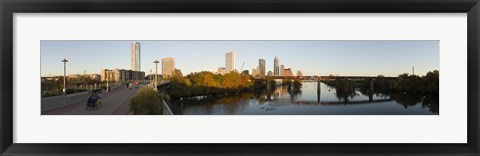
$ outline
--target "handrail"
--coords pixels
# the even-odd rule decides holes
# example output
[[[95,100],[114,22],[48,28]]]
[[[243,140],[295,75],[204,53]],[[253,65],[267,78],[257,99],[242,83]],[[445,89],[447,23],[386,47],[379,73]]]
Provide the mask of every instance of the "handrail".
[[[162,99],[163,107],[163,114],[166,115],[174,115],[174,114],[168,105],[165,101],[166,100]]]

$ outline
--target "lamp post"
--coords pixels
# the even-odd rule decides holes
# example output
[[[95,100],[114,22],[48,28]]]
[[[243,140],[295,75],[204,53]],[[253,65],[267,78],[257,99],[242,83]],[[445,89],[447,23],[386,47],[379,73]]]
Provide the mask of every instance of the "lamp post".
[[[64,82],[63,93],[65,96],[66,92],[66,64],[68,61],[68,60],[64,58],[64,59],[60,61],[63,62],[64,66]]]
[[[107,79],[107,86],[106,89],[108,93],[109,90],[109,81],[110,77],[109,72],[111,70],[106,69],[108,70],[104,70],[106,71]]]
[[[154,82],[155,86],[154,84],[155,90],[157,90],[157,84],[158,78],[157,77],[158,73],[157,75],[158,69],[157,70],[159,61],[157,60],[156,60],[152,63],[155,63],[155,84]]]

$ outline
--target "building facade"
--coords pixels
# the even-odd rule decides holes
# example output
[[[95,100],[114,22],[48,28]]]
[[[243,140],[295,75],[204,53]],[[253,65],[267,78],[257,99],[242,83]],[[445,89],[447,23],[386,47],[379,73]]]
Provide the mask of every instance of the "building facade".
[[[280,68],[280,76],[285,76],[285,69],[284,65],[281,65]]]
[[[252,76],[256,77],[260,76],[260,70],[257,68],[253,68],[252,71]]]
[[[229,72],[225,69],[227,68],[221,67],[219,67],[217,70],[218,73],[223,75],[227,73]]]
[[[122,82],[130,80],[144,80],[145,78],[145,72],[141,71],[136,71],[121,69],[115,68],[117,69],[101,69],[100,73],[101,81],[106,81],[108,78],[108,81],[113,81]]]
[[[175,58],[169,57],[165,58],[163,58],[162,61],[162,74],[163,78],[167,78],[172,77],[175,72]]]
[[[276,76],[280,76],[280,70],[279,61],[278,57],[275,57],[274,62],[274,70],[273,74]]]
[[[259,76],[266,76],[266,70],[265,66],[266,68],[266,63],[264,59],[259,59],[259,63],[258,68],[259,72]]]
[[[274,72],[273,74],[272,71],[268,71],[267,76],[273,76]]]
[[[134,71],[141,71],[141,67],[140,69],[141,63],[141,52],[140,43],[138,42],[132,42],[131,45],[131,70]]]
[[[227,52],[225,55],[225,67],[228,72],[236,70],[235,69],[235,51],[230,51],[232,52]]]
[[[303,76],[303,73],[299,70],[297,70],[297,76]]]
[[[294,76],[292,71],[291,68],[286,68],[288,69],[284,69],[283,76]]]

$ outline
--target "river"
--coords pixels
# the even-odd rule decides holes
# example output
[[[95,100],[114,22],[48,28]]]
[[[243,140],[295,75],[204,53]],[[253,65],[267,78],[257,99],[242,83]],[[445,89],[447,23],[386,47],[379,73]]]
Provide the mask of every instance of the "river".
[[[292,92],[285,86],[279,86],[272,92],[268,95],[266,90],[260,90],[252,92],[225,96],[213,97],[199,97],[180,100],[173,102],[171,107],[176,115],[439,115],[438,99],[430,99],[427,97],[419,97],[404,95],[391,95],[378,93],[369,96],[364,94],[358,89],[347,95],[339,95],[335,89],[320,82],[320,90],[317,89],[317,82],[302,82],[302,87],[298,90]]]

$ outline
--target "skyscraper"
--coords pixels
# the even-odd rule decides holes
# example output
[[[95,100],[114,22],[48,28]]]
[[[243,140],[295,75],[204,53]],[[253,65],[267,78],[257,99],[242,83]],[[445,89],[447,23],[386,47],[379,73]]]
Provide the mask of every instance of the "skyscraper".
[[[286,76],[285,73],[285,69],[284,65],[281,65],[280,68],[280,76]]]
[[[169,57],[165,58],[163,58],[162,61],[162,75],[165,79],[166,78],[173,76],[173,75],[175,71],[175,58]]]
[[[259,59],[259,66],[258,67],[259,71],[259,75],[262,76],[266,76],[266,71],[265,66],[266,64],[264,59]]]
[[[227,52],[225,55],[225,67],[228,73],[229,72],[235,70],[235,51],[230,51],[232,52]]]
[[[280,76],[280,72],[279,61],[278,57],[275,57],[274,62],[274,75],[276,76]]]
[[[140,43],[138,42],[132,42],[131,45],[131,70],[134,71],[141,71],[140,65],[141,67],[140,50],[141,52]]]

